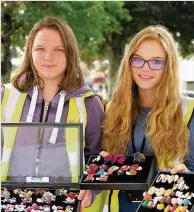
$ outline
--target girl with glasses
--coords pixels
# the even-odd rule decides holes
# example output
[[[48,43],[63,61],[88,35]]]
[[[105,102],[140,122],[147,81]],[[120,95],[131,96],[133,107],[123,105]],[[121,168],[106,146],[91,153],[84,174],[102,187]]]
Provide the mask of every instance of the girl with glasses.
[[[155,155],[157,162],[157,170],[168,170],[172,173],[194,171],[194,116],[193,114],[194,100],[181,95],[179,89],[179,73],[178,56],[174,39],[165,27],[156,25],[157,26],[150,26],[137,33],[130,43],[126,45],[124,55],[120,66],[111,101],[108,103],[106,116],[103,128],[103,149],[109,153],[116,154],[124,152],[128,155],[132,155],[136,152],[140,152],[147,156]],[[131,212],[136,211],[137,206],[129,202],[128,193],[120,191],[117,200],[117,202],[119,197],[119,205],[110,206],[112,212]],[[112,203],[116,202],[115,196],[113,192],[111,202]],[[108,202],[104,202],[104,208],[107,207]],[[103,155],[108,154],[103,151]]]

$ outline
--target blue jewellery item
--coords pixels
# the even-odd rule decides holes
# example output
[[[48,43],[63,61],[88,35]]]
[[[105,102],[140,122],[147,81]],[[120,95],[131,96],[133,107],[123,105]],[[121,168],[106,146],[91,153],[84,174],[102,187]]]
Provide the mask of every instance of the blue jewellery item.
[[[97,170],[99,171],[95,174],[98,175],[102,175],[106,172],[105,171],[104,169],[99,169],[101,170]]]
[[[183,202],[184,207],[185,206],[187,206],[191,205],[191,202],[187,199],[185,199]]]

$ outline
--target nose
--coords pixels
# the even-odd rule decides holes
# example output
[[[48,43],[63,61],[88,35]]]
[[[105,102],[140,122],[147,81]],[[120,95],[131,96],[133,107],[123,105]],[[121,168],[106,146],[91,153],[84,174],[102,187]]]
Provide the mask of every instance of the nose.
[[[46,51],[45,56],[45,60],[52,60],[53,57],[52,52],[53,51],[50,50]]]
[[[144,64],[145,65],[141,68],[144,70],[149,71],[151,70],[148,64],[148,62],[147,60]]]

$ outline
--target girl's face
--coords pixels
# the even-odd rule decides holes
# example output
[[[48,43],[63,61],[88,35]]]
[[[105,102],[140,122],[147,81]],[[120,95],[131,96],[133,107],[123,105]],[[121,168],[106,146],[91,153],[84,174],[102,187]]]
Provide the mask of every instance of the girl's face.
[[[32,50],[32,57],[34,65],[38,73],[39,77],[41,77],[42,78],[44,82],[53,81],[60,83],[64,74],[66,67],[66,58],[64,46],[60,33],[56,30],[44,28],[45,29],[40,30],[35,36],[33,43]]]
[[[132,73],[132,77],[135,82],[137,85],[139,90],[150,90],[155,91],[162,79],[164,71],[166,56],[165,52],[162,46],[159,41],[151,39],[147,39],[142,42],[139,46],[137,50],[130,58],[130,62]],[[149,62],[144,62],[147,61]]]

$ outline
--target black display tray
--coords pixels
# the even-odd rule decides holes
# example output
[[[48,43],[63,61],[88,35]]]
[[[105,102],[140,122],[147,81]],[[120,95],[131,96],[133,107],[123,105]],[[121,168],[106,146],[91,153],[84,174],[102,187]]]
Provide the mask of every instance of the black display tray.
[[[183,177],[187,186],[189,186],[189,189],[187,190],[183,190],[183,192],[184,194],[188,192],[194,192],[194,172],[189,172],[187,173],[178,173],[176,174],[180,177]],[[173,187],[173,183],[169,184],[167,181],[166,183],[158,182],[156,184],[156,181],[159,175],[161,174],[165,174],[172,175],[168,172],[158,172],[158,173],[153,182],[151,186],[156,186],[154,187],[158,188],[162,187],[166,189],[171,189]],[[150,209],[148,208],[143,207],[142,204],[145,201],[143,200],[142,200],[140,205],[136,212],[155,212],[164,211],[164,208],[163,210],[159,210],[155,208]],[[194,197],[190,199],[190,202],[193,204],[188,208],[189,212],[194,212]],[[149,190],[148,188],[147,191]],[[142,196],[143,198],[143,193]],[[175,191],[177,191],[176,189]]]
[[[35,203],[39,206],[49,205],[51,209],[53,205],[57,206],[61,206],[65,209],[63,209],[64,212],[67,206],[68,205],[74,208],[70,211],[74,212],[78,212],[80,211],[80,207],[81,201],[79,201],[76,197],[75,203],[66,203],[62,201],[65,201],[67,197],[63,196],[65,195],[58,196],[60,195],[56,195],[56,200],[50,203],[51,204],[43,203],[39,203],[37,202],[37,198],[41,198],[43,196],[41,195],[37,195],[33,194],[32,196],[32,203],[26,203],[28,204],[24,204],[28,207],[28,206],[32,206],[32,204],[33,203]],[[15,185],[14,187],[13,184],[10,188],[9,186],[7,187],[1,186],[1,189],[2,191],[5,187],[11,194],[10,198],[15,197],[16,197],[17,203],[12,203],[12,205],[20,204],[22,202],[21,199],[17,193],[17,195],[13,193],[13,190],[16,189],[21,189],[22,191],[26,190],[35,192],[37,190],[45,190],[50,192],[54,194],[56,189],[62,189],[62,187],[53,188],[55,186],[47,187],[44,186],[36,188],[34,187],[24,187],[20,188]],[[73,193],[79,194],[79,190],[75,190],[74,188],[70,189],[63,188],[66,190],[68,195],[70,192],[75,192]],[[3,204],[3,200],[1,197],[1,205],[5,204],[4,202]],[[2,209],[0,210],[3,212],[6,210]],[[53,212],[52,208],[49,212]],[[9,204],[11,203],[6,203]]]
[[[84,182],[85,178],[86,179],[87,175],[83,174],[80,180],[80,189],[87,190],[139,190],[147,190],[149,187],[151,183],[155,169],[155,161],[154,157],[150,156],[146,156],[145,163],[141,164],[141,165],[143,169],[139,171],[138,170],[136,175],[121,175],[117,176],[117,174],[109,175],[107,182],[100,182],[96,180],[95,180],[88,182]],[[110,166],[115,165],[120,167],[124,165],[131,165],[136,163],[132,161],[134,160],[133,156],[125,156],[126,158],[124,162],[122,165],[116,162],[113,164],[105,164]],[[93,159],[97,157],[96,155],[90,157],[87,165],[94,163],[100,165],[104,164],[104,159],[101,157],[100,161],[96,162],[92,162]]]

